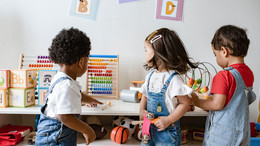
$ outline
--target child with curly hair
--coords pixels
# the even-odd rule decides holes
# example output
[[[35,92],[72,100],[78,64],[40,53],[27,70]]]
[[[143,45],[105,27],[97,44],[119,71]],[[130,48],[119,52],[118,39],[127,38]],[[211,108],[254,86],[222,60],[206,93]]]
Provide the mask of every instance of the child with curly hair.
[[[91,49],[91,44],[90,40],[86,35],[86,34],[79,30],[74,28],[64,29],[53,39],[51,47],[48,49],[49,51],[50,60],[59,65],[61,70],[55,75],[47,92],[44,106],[41,109],[41,113],[37,128],[36,145],[66,145],[70,146],[77,145],[77,132],[81,132],[85,138],[87,144],[88,144],[95,140],[96,136],[92,128],[87,124],[79,119],[79,116],[81,112],[81,104],[87,104],[93,106],[97,106],[97,104],[102,104],[102,103],[82,93],[80,84],[76,81],[77,77],[81,77],[86,71],[88,66],[89,53]]]

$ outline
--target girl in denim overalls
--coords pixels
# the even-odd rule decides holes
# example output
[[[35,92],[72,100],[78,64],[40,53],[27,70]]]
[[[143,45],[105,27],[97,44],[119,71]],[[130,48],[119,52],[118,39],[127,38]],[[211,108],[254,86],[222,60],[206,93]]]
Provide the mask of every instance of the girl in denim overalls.
[[[249,67],[244,62],[244,58],[247,54],[249,43],[245,30],[232,25],[226,25],[217,30],[212,40],[212,50],[216,58],[217,64],[224,69],[216,74],[213,79],[211,92],[214,96],[212,98],[207,100],[199,99],[196,94],[192,94],[192,102],[197,106],[210,111],[206,122],[204,139],[203,144],[205,146],[249,146],[250,144],[249,108],[249,106],[256,98],[255,94],[252,89],[254,78],[253,73]]]
[[[198,66],[189,61],[189,58],[183,45],[181,40],[175,32],[166,28],[162,28],[157,30],[148,36],[145,41],[145,59],[147,63],[145,66],[147,70],[152,69],[156,69],[146,76],[145,83],[141,86],[141,91],[143,95],[140,106],[140,120],[144,120],[144,115],[148,112],[154,114],[154,118],[160,118],[155,123],[150,125],[150,138],[147,144],[142,142],[143,146],[155,146],[176,146],[180,145],[181,141],[181,134],[180,123],[179,119],[187,112],[190,107],[190,99],[188,96],[188,94],[192,93],[192,89],[187,86],[182,79],[180,75],[185,73],[191,68],[195,68]]]
[[[54,63],[59,64],[60,70],[52,79],[50,88],[49,88],[45,98],[45,103],[41,110],[40,118],[38,124],[37,128],[36,141],[36,146],[48,146],[46,145],[55,146],[57,145],[62,146],[77,146],[77,132],[81,132],[85,138],[87,144],[88,144],[95,140],[96,136],[94,131],[88,124],[84,122],[79,119],[79,115],[81,112],[81,104],[87,104],[93,106],[97,106],[98,101],[82,93],[81,92],[81,87],[76,79],[84,74],[87,70],[88,58],[91,47],[90,45],[90,41],[86,34],[75,28],[71,28],[67,30],[64,29],[53,39],[51,47],[49,49],[49,54],[50,58]]]

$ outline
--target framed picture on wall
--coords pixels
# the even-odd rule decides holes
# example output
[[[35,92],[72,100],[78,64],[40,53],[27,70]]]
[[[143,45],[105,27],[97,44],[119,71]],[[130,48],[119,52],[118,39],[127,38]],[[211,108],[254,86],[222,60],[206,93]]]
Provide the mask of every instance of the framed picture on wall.
[[[96,18],[97,11],[99,2],[99,0],[72,0],[71,8],[70,13],[70,14],[74,16],[78,16],[84,18],[95,20]]]
[[[157,19],[174,20],[178,21],[182,21],[183,19],[183,4],[184,0],[157,0],[156,20]]]

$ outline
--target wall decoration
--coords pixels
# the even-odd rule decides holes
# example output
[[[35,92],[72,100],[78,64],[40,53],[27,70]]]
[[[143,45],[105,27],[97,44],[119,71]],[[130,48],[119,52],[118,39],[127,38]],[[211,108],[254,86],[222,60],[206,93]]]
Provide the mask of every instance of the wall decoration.
[[[139,1],[141,0],[118,0],[119,5],[120,4],[130,2]]]
[[[96,18],[97,11],[99,2],[99,0],[72,0],[71,8],[70,11],[70,15],[77,16],[84,18],[95,20]]]
[[[182,21],[183,19],[183,4],[184,0],[157,0],[157,6],[156,19],[175,20],[178,21]]]

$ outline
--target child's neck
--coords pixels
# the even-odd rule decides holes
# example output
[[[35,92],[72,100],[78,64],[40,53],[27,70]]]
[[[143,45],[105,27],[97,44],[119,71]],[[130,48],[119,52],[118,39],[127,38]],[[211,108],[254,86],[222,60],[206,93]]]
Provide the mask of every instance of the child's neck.
[[[167,72],[166,68],[162,67],[159,67],[157,71],[155,72]]]
[[[230,59],[228,61],[228,66],[235,64],[244,63],[244,58],[242,57],[232,57],[234,56],[230,57]]]
[[[75,73],[75,67],[74,69],[73,65],[68,66],[68,65],[61,64],[59,65],[60,67],[60,71],[66,74],[74,80],[76,80],[77,76],[77,73]]]

